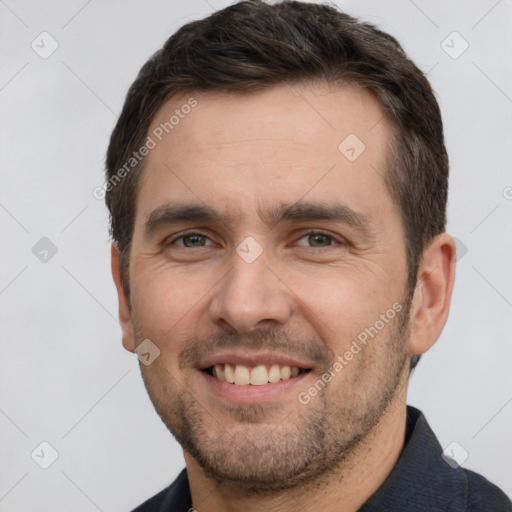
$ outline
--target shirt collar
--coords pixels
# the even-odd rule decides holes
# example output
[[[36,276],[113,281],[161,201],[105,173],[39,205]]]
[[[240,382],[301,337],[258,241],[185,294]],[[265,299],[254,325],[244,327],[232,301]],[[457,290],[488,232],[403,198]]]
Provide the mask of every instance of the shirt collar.
[[[378,510],[411,511],[409,510],[435,512],[459,510],[464,510],[467,502],[467,479],[464,471],[458,467],[454,468],[443,459],[441,446],[422,412],[411,406],[407,406],[407,426],[404,447],[396,465],[384,483],[358,512],[372,512]]]

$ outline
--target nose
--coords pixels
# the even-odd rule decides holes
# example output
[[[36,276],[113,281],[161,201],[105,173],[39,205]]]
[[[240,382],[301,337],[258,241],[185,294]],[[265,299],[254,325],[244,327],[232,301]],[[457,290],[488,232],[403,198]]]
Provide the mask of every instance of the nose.
[[[288,289],[276,272],[270,269],[263,255],[251,263],[244,261],[236,252],[233,256],[233,266],[218,286],[210,304],[211,321],[224,328],[228,327],[239,332],[248,332],[259,329],[286,324],[292,312],[292,300]]]

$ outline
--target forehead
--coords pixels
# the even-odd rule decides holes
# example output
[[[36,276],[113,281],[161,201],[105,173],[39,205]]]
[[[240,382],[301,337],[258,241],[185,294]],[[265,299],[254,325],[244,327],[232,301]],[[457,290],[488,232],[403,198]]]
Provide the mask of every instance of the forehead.
[[[318,82],[312,85],[286,84],[261,91],[248,93],[204,92],[180,93],[162,106],[153,119],[148,134],[156,144],[146,158],[138,202],[143,212],[171,200],[217,201],[217,206],[227,209],[231,206],[239,211],[245,206],[283,201],[289,203],[305,198],[333,200],[342,197],[361,209],[373,197],[374,210],[382,208],[382,195],[389,196],[383,180],[390,137],[390,125],[374,97],[356,85],[329,86]]]
[[[213,144],[241,142],[262,137],[269,143],[283,144],[288,139],[308,146],[322,138],[337,149],[337,143],[344,134],[355,133],[372,144],[382,139],[383,132],[389,130],[388,122],[376,99],[366,90],[355,84],[329,84],[318,81],[308,85],[288,83],[254,92],[197,91],[177,94],[160,108],[152,121],[149,132],[163,139],[156,142],[179,145],[183,143],[200,148]],[[379,124],[380,128],[372,138],[371,133]],[[188,129],[192,123],[194,130]],[[191,109],[190,104],[196,104]]]

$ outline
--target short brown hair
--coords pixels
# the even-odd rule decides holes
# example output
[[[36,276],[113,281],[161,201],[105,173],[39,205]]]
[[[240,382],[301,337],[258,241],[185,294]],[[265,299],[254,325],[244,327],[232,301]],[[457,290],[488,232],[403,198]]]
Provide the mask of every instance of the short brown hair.
[[[111,234],[121,253],[121,268],[125,289],[129,291],[128,264],[133,231],[138,184],[143,167],[144,159],[120,179],[118,172],[144,143],[150,124],[159,108],[175,94],[188,91],[220,91],[246,93],[290,82],[324,81],[329,84],[352,83],[365,88],[375,97],[394,128],[393,141],[385,176],[386,185],[393,199],[399,206],[404,227],[408,266],[409,294],[415,289],[419,262],[424,250],[433,237],[445,230],[448,181],[448,162],[439,107],[426,76],[406,55],[397,40],[370,24],[361,22],[331,6],[287,0],[270,5],[261,0],[246,0],[218,11],[204,19],[188,23],[179,29],[145,64],[129,90],[120,116],[111,137],[106,160],[107,187],[106,203],[110,213]],[[413,367],[419,358],[414,357]]]

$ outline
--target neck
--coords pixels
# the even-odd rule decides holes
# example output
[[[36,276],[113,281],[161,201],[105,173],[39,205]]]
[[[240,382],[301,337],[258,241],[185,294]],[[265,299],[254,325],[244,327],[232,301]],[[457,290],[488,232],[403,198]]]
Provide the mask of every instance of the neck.
[[[406,408],[405,404],[406,390],[396,396],[394,401],[370,435],[359,445],[358,449],[343,461],[343,465],[309,485],[270,496],[245,495],[238,490],[236,485],[217,482],[205,475],[195,460],[186,452],[184,453],[194,509],[198,512],[233,512],[241,510],[252,512],[269,511],[296,512],[298,503],[305,512],[321,510],[335,510],[339,512],[355,512],[376,492],[394,468],[403,448],[406,424]]]

